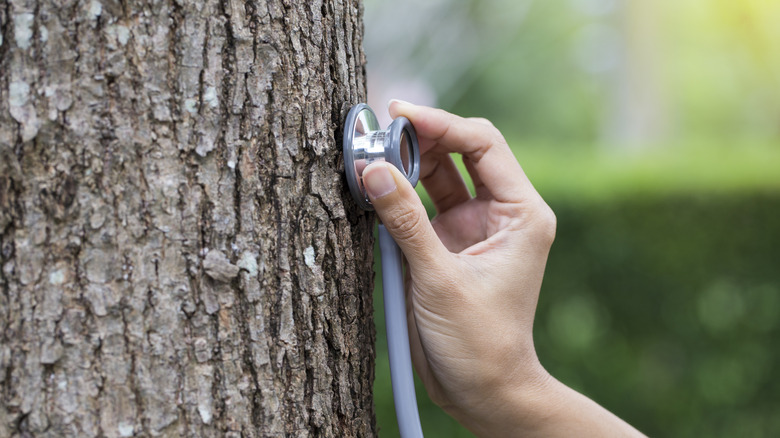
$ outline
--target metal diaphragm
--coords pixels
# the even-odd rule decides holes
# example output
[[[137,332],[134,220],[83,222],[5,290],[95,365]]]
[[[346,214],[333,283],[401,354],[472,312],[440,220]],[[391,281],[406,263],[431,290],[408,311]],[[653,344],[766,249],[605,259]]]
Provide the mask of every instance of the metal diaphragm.
[[[373,210],[365,189],[362,178],[363,170],[370,164],[376,161],[385,161],[391,163],[401,171],[413,187],[418,183],[420,168],[420,157],[418,140],[413,125],[406,117],[398,117],[392,122],[386,131],[381,130],[375,114],[367,104],[362,103],[352,107],[347,116],[344,128],[343,145],[345,171],[351,194],[359,206],[365,210]]]

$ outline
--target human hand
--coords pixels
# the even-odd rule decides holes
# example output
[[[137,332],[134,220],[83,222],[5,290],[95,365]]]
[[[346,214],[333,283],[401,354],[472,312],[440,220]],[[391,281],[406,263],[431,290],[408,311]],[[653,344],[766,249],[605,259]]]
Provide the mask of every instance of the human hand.
[[[363,171],[363,181],[378,216],[399,245],[408,263],[406,286],[410,346],[414,365],[432,400],[472,431],[483,436],[503,436],[582,432],[581,423],[593,418],[612,420],[611,414],[553,379],[538,362],[531,330],[548,253],[555,235],[555,215],[532,186],[499,131],[485,119],[464,119],[440,110],[392,100],[389,110],[393,117],[406,116],[417,131],[421,153],[420,179],[438,212],[431,222],[415,190],[395,167],[387,163],[373,163]],[[449,153],[461,153],[477,195],[472,197]],[[573,417],[575,426],[555,414],[569,415],[572,408],[578,415]]]
[[[365,169],[363,176],[370,198],[381,220],[398,243],[408,261],[407,299],[410,340],[414,365],[431,398],[453,416],[466,423],[466,417],[477,416],[486,420],[501,414],[501,406],[492,406],[484,400],[498,400],[503,392],[515,393],[531,384],[544,382],[546,374],[537,361],[532,338],[533,318],[546,260],[555,230],[555,216],[531,185],[499,132],[488,121],[460,118],[442,111],[394,101],[390,107],[391,115],[409,117],[417,131],[421,152],[421,181],[436,207],[437,215],[431,223],[416,193],[398,170],[387,164],[374,164]],[[472,198],[451,157],[450,151],[462,154],[476,189],[476,197]]]

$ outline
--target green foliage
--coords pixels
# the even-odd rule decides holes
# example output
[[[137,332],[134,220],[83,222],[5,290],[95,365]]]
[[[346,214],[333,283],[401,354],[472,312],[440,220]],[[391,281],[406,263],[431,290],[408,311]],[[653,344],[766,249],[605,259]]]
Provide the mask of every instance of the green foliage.
[[[552,155],[543,149],[523,145],[514,151],[533,182],[558,215],[558,234],[551,252],[537,313],[534,336],[541,361],[554,376],[585,394],[652,436],[780,436],[780,385],[771,375],[780,366],[780,268],[780,175],[780,154],[771,146],[744,146],[740,155],[711,144],[704,155],[699,147],[679,147],[631,156],[586,152]],[[381,436],[397,436],[387,364],[380,291],[375,296],[379,345],[375,393]],[[417,386],[425,436],[472,436],[427,400],[422,385]],[[424,202],[431,206],[421,189]]]
[[[472,18],[475,29],[491,29],[490,40],[481,41],[482,55],[476,59],[466,58],[472,67],[451,87],[442,90],[440,85],[454,82],[429,79],[438,93],[440,103],[462,115],[487,117],[506,134],[514,137],[585,141],[609,139],[627,121],[622,118],[630,107],[641,109],[643,121],[655,125],[653,134],[673,138],[707,137],[739,139],[752,138],[777,139],[780,113],[780,28],[776,24],[780,18],[780,3],[766,0],[686,0],[663,2],[620,2],[596,0],[550,0],[534,3],[522,13],[503,10],[502,3],[525,3],[520,0],[506,0],[502,2],[478,3],[483,13]],[[464,32],[464,39],[473,38],[471,32]],[[499,25],[514,20],[515,26]]]
[[[749,436],[778,436],[780,428],[776,413],[780,405],[780,386],[770,373],[780,366],[777,337],[780,326],[780,246],[780,194],[776,192],[720,195],[681,194],[668,197],[622,197],[590,204],[551,203],[559,218],[558,237],[552,249],[538,310],[535,336],[541,361],[553,375],[589,396],[650,435],[669,436],[747,436],[741,430],[753,432]]]
[[[510,140],[510,144],[515,145],[514,152],[534,185],[545,199],[579,203],[588,203],[641,196],[662,197],[696,193],[738,196],[746,192],[773,190],[780,193],[780,147],[774,142],[745,142],[725,144],[721,141],[706,141],[652,145],[640,150],[609,149],[574,145],[554,148],[538,144],[534,145]]]

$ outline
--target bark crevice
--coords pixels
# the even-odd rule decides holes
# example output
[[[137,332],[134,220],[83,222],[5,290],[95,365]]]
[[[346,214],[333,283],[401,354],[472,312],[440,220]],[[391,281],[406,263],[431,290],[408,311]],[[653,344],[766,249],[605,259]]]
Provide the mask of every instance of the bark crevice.
[[[0,48],[0,316],[3,343],[0,350],[0,435],[61,436],[373,436],[376,432],[371,394],[373,359],[371,216],[356,211],[341,177],[340,126],[345,110],[365,97],[358,3],[256,2],[165,0],[155,3],[9,0],[0,11],[3,38]],[[30,33],[13,33],[17,26],[30,26]]]

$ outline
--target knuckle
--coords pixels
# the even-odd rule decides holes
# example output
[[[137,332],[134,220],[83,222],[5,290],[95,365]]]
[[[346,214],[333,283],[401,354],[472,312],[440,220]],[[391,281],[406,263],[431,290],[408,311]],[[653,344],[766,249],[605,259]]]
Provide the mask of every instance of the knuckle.
[[[470,118],[469,120],[478,125],[476,132],[478,132],[480,138],[478,147],[473,150],[470,157],[474,162],[480,161],[485,154],[492,148],[509,148],[505,138],[498,128],[495,127],[489,120],[482,118]]]
[[[507,142],[505,138],[498,128],[492,127],[491,132],[492,137],[495,145],[499,145],[499,146],[507,148],[509,147]]]
[[[489,120],[485,118],[481,117],[472,117],[470,119],[477,123],[491,127],[494,127],[493,123]]]
[[[538,209],[537,213],[537,217],[535,221],[536,230],[539,237],[546,245],[551,245],[555,238],[557,226],[557,217],[551,208],[542,200],[542,208]]]
[[[386,225],[391,229],[395,231],[396,237],[402,240],[408,240],[416,236],[420,231],[422,223],[422,214],[416,209],[410,209],[393,216]]]
[[[505,138],[498,128],[491,125],[490,126],[485,133],[484,140],[485,138],[485,143],[483,147],[480,152],[480,156],[486,154],[488,150],[492,148],[503,149],[508,149],[508,144]]]

